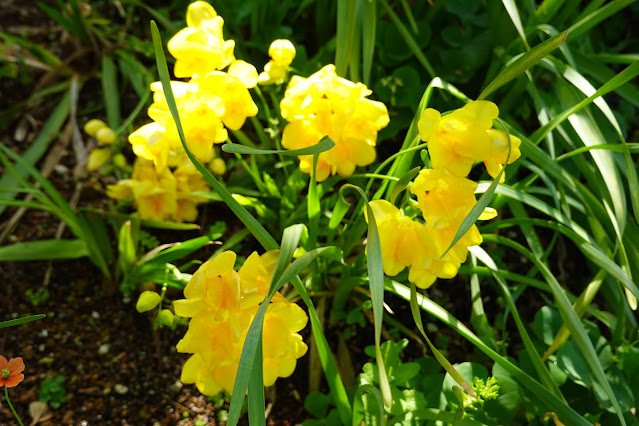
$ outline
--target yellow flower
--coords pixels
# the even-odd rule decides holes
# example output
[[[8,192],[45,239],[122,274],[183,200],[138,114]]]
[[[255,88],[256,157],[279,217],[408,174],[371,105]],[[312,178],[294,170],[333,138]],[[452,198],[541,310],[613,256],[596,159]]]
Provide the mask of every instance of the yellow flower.
[[[407,267],[415,265],[421,265],[425,267],[430,263],[435,254],[434,249],[430,243],[429,235],[424,224],[405,216],[399,209],[389,202],[384,200],[374,200],[369,203],[375,217],[376,224],[378,228],[382,253],[383,267],[385,274],[393,277]],[[366,215],[367,223],[369,217]]]
[[[177,208],[176,180],[168,167],[158,172],[151,161],[138,158],[134,164],[131,182],[135,204],[142,219],[155,220],[159,221],[166,220],[173,216]]]
[[[492,177],[496,177],[505,161],[508,150],[508,145],[505,133],[492,128],[492,121],[498,117],[499,111],[496,105],[489,101],[471,101],[463,107],[443,116],[436,110],[429,108],[424,111],[418,123],[419,132],[422,140],[427,141],[432,167],[436,169],[445,168],[455,176],[464,177],[468,175],[475,161],[483,161]],[[521,140],[511,135],[512,151],[508,163],[514,162],[520,155],[519,146]]]
[[[253,252],[238,272],[233,269],[236,257],[233,252],[227,251],[206,262],[195,272],[184,291],[186,299],[174,301],[175,314],[191,318],[187,332],[177,346],[179,352],[193,353],[182,369],[181,382],[194,383],[203,394],[213,395],[224,389],[232,393],[242,349],[251,322],[266,294],[279,253],[275,250],[260,256]],[[287,301],[284,297],[277,293],[269,305],[264,319],[263,342],[264,383],[268,386],[272,385],[278,377],[286,377],[293,372],[297,359],[305,354],[307,348],[298,332],[305,327],[308,317],[300,307]]]
[[[176,59],[174,71],[175,76],[179,78],[190,77],[196,74],[203,75],[211,71],[224,69],[234,60],[233,52],[235,44],[232,40],[224,41],[223,36],[223,19],[219,16],[211,5],[203,1],[196,1],[187,8],[187,28],[180,30],[168,43],[168,50]]]
[[[139,157],[153,162],[158,171],[168,166],[167,165],[170,147],[168,140],[165,136],[165,128],[157,123],[153,122],[145,125],[141,127],[134,132],[130,134],[128,139],[132,146],[133,152]]]
[[[259,76],[259,83],[263,85],[274,84],[280,84],[285,81],[288,75],[289,67],[293,60],[296,54],[295,46],[288,40],[283,39],[279,39],[272,42],[269,48],[269,55],[272,59],[264,66],[264,71]]]
[[[205,309],[211,318],[218,321],[224,321],[234,312],[239,309],[240,297],[240,281],[238,273],[233,269],[236,258],[235,252],[225,251],[214,258],[204,263],[194,274],[184,290],[185,300],[178,300],[174,302],[174,306],[176,314],[183,317],[193,317]]]
[[[395,276],[407,267],[410,267],[408,279],[421,288],[428,288],[438,278],[450,279],[456,275],[461,263],[465,262],[469,246],[481,244],[481,236],[474,225],[451,250],[442,257],[445,251],[451,243],[463,217],[447,227],[436,229],[405,216],[397,207],[385,200],[374,200],[369,203],[375,216],[379,234],[384,272],[389,276]]]
[[[205,202],[205,198],[192,195],[193,192],[200,191],[208,191],[210,187],[204,178],[191,162],[186,157],[173,173],[177,184],[177,209],[173,219],[180,222],[184,221],[189,222],[195,221],[198,213],[196,205],[200,203]]]
[[[285,67],[289,66],[292,62],[296,55],[296,50],[293,44],[289,40],[283,39],[279,39],[272,42],[269,48],[268,52],[274,64],[278,66]]]
[[[228,74],[233,77],[239,79],[246,88],[252,88],[256,86],[258,79],[258,74],[256,68],[252,65],[244,61],[240,60],[235,60],[230,66],[228,70]]]
[[[411,192],[417,196],[418,202],[424,218],[428,226],[434,229],[445,228],[461,222],[475,205],[476,201],[474,193],[477,187],[477,183],[468,179],[455,176],[445,169],[425,169],[420,171],[411,188]],[[479,220],[488,220],[494,218],[497,213],[493,208],[488,208],[480,215]]]
[[[152,161],[138,158],[134,164],[131,179],[121,181],[116,184],[107,186],[107,195],[112,198],[120,200],[133,197],[135,204],[142,219],[162,221],[170,218],[176,213],[177,205],[176,180],[169,168],[157,171]]]
[[[387,110],[383,103],[366,99],[372,92],[361,83],[353,83],[336,75],[334,65],[328,65],[306,79],[295,75],[290,81],[281,104],[281,115],[290,123],[283,129],[282,144],[286,149],[297,149],[307,147],[317,143],[323,136],[328,135],[336,144],[332,149],[320,154],[317,169],[317,180],[322,181],[330,175],[338,174],[342,176],[350,176],[357,166],[366,166],[375,160],[375,145],[378,132],[390,122]],[[300,169],[309,174],[312,168],[312,156],[301,157]]]
[[[177,82],[171,82],[171,88],[174,93],[182,126],[188,147],[200,162],[209,162],[214,156],[213,144],[224,142],[228,137],[227,131],[224,127],[220,118],[224,115],[225,108],[223,99],[219,96],[200,90],[200,78],[192,78],[189,83]],[[168,107],[161,83],[155,82],[150,86],[154,93],[154,103],[148,108],[148,115],[160,126],[165,128],[164,136],[169,148],[178,152],[183,151],[177,128]],[[164,155],[168,155],[164,149]]]
[[[272,386],[278,377],[289,377],[295,369],[297,360],[305,354],[308,348],[298,333],[306,326],[309,316],[297,305],[286,301],[279,303],[271,303],[264,319],[263,344],[264,374],[264,386]]]
[[[241,128],[248,117],[252,117],[257,115],[258,109],[253,100],[246,86],[246,80],[242,80],[236,76],[221,72],[212,72],[196,80],[191,80],[191,84],[197,84],[197,91],[200,97],[207,99],[211,99],[219,97],[222,101],[223,111],[219,116],[226,127],[233,130],[237,130]],[[255,75],[255,82],[257,79],[257,75]]]

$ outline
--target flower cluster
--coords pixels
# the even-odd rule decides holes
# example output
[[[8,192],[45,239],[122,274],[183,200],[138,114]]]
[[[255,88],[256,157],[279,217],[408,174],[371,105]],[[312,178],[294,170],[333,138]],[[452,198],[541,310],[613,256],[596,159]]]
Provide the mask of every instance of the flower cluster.
[[[327,134],[335,143],[335,147],[319,155],[315,178],[321,182],[331,175],[350,176],[357,166],[364,166],[372,163],[377,155],[374,148],[377,137],[377,133],[389,123],[389,117],[386,107],[383,103],[366,99],[372,93],[363,83],[354,83],[337,76],[334,65],[328,65],[306,79],[295,75],[291,78],[280,106],[282,117],[289,122],[283,130],[282,145],[287,149],[299,149],[314,145]],[[300,156],[300,169],[306,173],[311,173],[313,166],[313,155]]]
[[[91,151],[88,157],[86,167],[88,171],[97,171],[111,160],[112,153],[111,146],[117,141],[117,135],[112,129],[108,127],[104,121],[97,119],[91,119],[84,125],[84,131],[90,136],[94,138],[99,145]]]
[[[260,73],[258,80],[259,84],[263,85],[276,84],[280,84],[286,80],[288,73],[289,67],[293,60],[296,54],[295,46],[288,40],[283,39],[279,39],[272,42],[269,48],[269,56],[271,58],[264,68],[264,72]]]
[[[214,144],[225,142],[228,137],[227,129],[236,130],[240,129],[248,117],[256,116],[258,110],[248,90],[257,84],[258,74],[254,66],[233,57],[234,42],[223,38],[223,20],[209,3],[198,1],[189,6],[187,12],[187,27],[176,34],[168,43],[169,52],[176,58],[174,72],[177,77],[189,78],[188,82],[172,81],[171,85],[188,148],[200,162],[209,163],[214,172],[225,172],[225,167],[215,155]],[[190,162],[183,149],[176,124],[170,112],[161,82],[153,82],[151,86],[154,101],[147,111],[153,122],[142,126],[129,136],[133,151],[139,159],[136,163],[137,176],[128,181],[120,182],[117,188],[108,188],[107,194],[121,200],[123,195],[132,195],[142,218],[160,220],[168,219],[193,221],[197,215],[196,205],[204,200],[190,195],[189,191],[207,189],[206,185],[190,173]],[[150,172],[147,161],[155,167],[155,172]],[[128,192],[123,189],[128,186],[132,190]],[[221,71],[228,66],[227,72]]]
[[[278,251],[267,252],[261,256],[254,252],[245,262],[238,272],[234,270],[236,255],[229,250],[204,263],[195,273],[184,290],[185,299],[174,301],[176,315],[191,318],[187,332],[177,345],[178,351],[193,354],[182,368],[181,382],[194,383],[204,395],[214,395],[224,389],[232,394],[242,349],[249,326],[266,295],[278,256]],[[291,303],[277,292],[269,304],[263,327],[263,341],[264,385],[271,386],[278,377],[287,377],[294,371],[297,360],[307,352],[307,346],[297,332],[304,328],[308,319],[306,313],[296,304]]]
[[[208,190],[208,184],[192,163],[186,159],[173,171],[167,167],[158,170],[151,161],[139,157],[134,164],[132,175],[130,179],[122,180],[115,184],[107,187],[107,195],[114,199],[121,200],[133,198],[141,217],[148,220],[194,221],[197,216],[197,204],[206,200],[191,194],[195,192]]]
[[[415,196],[425,224],[408,216],[388,201],[376,200],[370,203],[379,230],[384,272],[390,276],[396,275],[404,269],[410,267],[408,279],[421,288],[427,288],[438,278],[451,278],[456,275],[460,266],[467,259],[468,247],[481,244],[482,238],[476,226],[472,226],[450,250],[446,251],[465,218],[477,202],[474,193],[478,184],[466,177],[475,161],[483,161],[490,175],[496,177],[507,160],[508,148],[508,138],[505,133],[492,128],[492,122],[498,115],[497,105],[487,101],[475,101],[443,117],[433,109],[425,109],[418,124],[421,138],[428,141],[429,151],[433,168],[422,170],[410,186],[410,191]],[[511,153],[507,163],[511,163],[520,156],[518,138],[511,136]],[[487,208],[478,219],[483,220],[491,219],[497,215],[495,209]]]

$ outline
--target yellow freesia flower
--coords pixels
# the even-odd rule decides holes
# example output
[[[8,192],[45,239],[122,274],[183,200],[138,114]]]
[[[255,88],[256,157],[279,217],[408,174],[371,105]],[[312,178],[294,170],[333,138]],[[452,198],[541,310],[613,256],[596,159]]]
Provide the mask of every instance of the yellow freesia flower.
[[[390,122],[387,110],[383,103],[366,99],[372,92],[361,83],[353,83],[336,75],[334,65],[328,65],[306,79],[295,75],[290,81],[280,106],[282,116],[290,123],[283,129],[282,144],[286,149],[299,149],[316,144],[326,134],[337,144],[330,150],[319,154],[316,179],[320,181],[324,180],[330,175],[338,174],[342,176],[350,176],[357,166],[366,166],[375,160],[375,145],[378,132]],[[308,174],[312,171],[312,156],[301,156],[300,169]]]
[[[114,185],[109,185],[106,192],[109,197],[120,200],[133,197],[135,204],[142,219],[162,221],[174,217],[177,207],[177,191],[176,180],[169,168],[157,171],[152,161],[138,158],[134,164],[131,179],[121,181]]]
[[[177,207],[177,202],[176,183],[175,178],[168,168],[158,171],[156,169],[153,162],[138,158],[134,164],[131,180],[134,201],[138,211],[143,219],[162,221],[170,218],[175,214]]]
[[[214,156],[213,144],[226,141],[228,134],[223,125],[221,118],[225,111],[224,101],[221,97],[205,91],[200,90],[200,78],[192,78],[189,83],[177,82],[171,82],[171,88],[174,94],[187,145],[195,157],[202,162],[210,162]],[[148,115],[160,126],[165,128],[164,137],[169,148],[177,152],[182,152],[182,147],[177,128],[168,107],[161,83],[155,82],[150,86],[154,93],[154,103],[148,108]],[[162,155],[167,155],[165,149]],[[157,160],[159,163],[166,162]]]
[[[269,48],[270,61],[265,65],[264,70],[259,76],[259,83],[263,85],[274,84],[280,84],[287,79],[289,67],[293,60],[296,54],[295,46],[288,40],[283,39],[279,39],[272,42]]]
[[[476,203],[474,192],[477,187],[477,183],[466,178],[454,176],[446,169],[423,169],[418,175],[411,187],[411,192],[416,195],[423,216],[428,226],[436,229],[448,227],[453,222],[463,220]]]
[[[437,278],[451,279],[456,275],[461,263],[465,262],[469,246],[481,244],[481,236],[474,225],[446,255],[442,256],[452,241],[457,230],[461,224],[463,216],[457,221],[450,223],[448,227],[436,229],[403,215],[402,211],[386,200],[374,200],[369,203],[374,213],[379,233],[384,273],[389,276],[395,276],[407,267],[410,267],[408,279],[421,288],[427,288],[432,285]]]
[[[294,46],[291,41],[284,39],[279,39],[272,42],[269,48],[268,52],[270,57],[275,65],[283,67],[289,66],[292,62],[296,55],[296,50]]]
[[[463,107],[443,116],[436,110],[429,108],[424,111],[418,123],[419,132],[422,140],[427,141],[432,167],[436,169],[445,168],[455,176],[464,177],[468,175],[475,161],[483,161],[492,177],[496,177],[505,161],[508,150],[507,138],[504,132],[492,129],[492,121],[498,117],[499,111],[494,102],[482,101],[471,101]],[[519,147],[520,141],[517,137],[511,136],[512,150],[508,163],[514,162],[520,155]]]
[[[253,252],[238,272],[233,269],[236,257],[235,253],[226,251],[203,264],[194,274],[184,290],[186,299],[175,301],[174,306],[177,315],[191,318],[187,332],[177,345],[178,352],[194,353],[183,367],[181,379],[185,383],[194,383],[203,394],[213,395],[224,389],[232,393],[243,345],[250,325],[267,292],[279,253],[275,250],[260,256]],[[264,319],[263,342],[264,382],[266,386],[272,385],[278,377],[286,377],[293,372],[297,359],[306,354],[307,348],[298,332],[305,327],[308,320],[306,313],[298,306],[287,301],[284,297],[277,293],[269,305]]]
[[[187,27],[179,31],[168,43],[168,50],[176,59],[174,70],[175,76],[179,78],[190,77],[196,74],[203,75],[211,71],[220,70],[231,64],[235,59],[233,53],[235,42],[231,40],[224,41],[223,36],[223,20],[211,5],[203,1],[196,1],[187,8]]]
[[[197,85],[194,89],[202,99],[210,99],[219,98],[222,102],[223,110],[219,117],[227,128],[234,130],[238,130],[243,126],[246,119],[257,115],[258,109],[253,100],[246,86],[248,77],[243,80],[236,76],[221,72],[211,72],[200,78],[191,80],[190,85]],[[257,81],[257,73],[255,73],[255,81]],[[241,74],[240,70],[237,74]]]
[[[132,151],[139,157],[153,162],[157,170],[161,170],[167,166],[170,147],[168,139],[165,136],[165,128],[158,123],[152,122],[141,127],[134,132],[130,134],[128,139],[132,146]]]
[[[177,209],[173,219],[179,222],[194,222],[198,215],[197,204],[207,201],[205,198],[193,195],[192,193],[198,191],[208,191],[210,187],[205,179],[188,158],[185,158],[173,173],[176,180],[177,200]]]
[[[405,216],[399,209],[389,202],[384,200],[374,200],[369,203],[374,215],[379,233],[384,272],[390,276],[395,276],[407,267],[414,265],[421,265],[425,267],[429,265],[435,254],[434,248],[431,244],[425,225]],[[365,213],[367,223],[369,219]]]

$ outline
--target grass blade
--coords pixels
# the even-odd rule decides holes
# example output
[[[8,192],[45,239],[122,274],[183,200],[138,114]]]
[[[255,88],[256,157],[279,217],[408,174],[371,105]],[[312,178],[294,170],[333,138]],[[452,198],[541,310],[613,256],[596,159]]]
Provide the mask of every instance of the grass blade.
[[[35,314],[37,315],[33,315],[21,318],[0,322],[0,328],[4,328],[14,326],[20,325],[26,323],[44,318],[47,316],[44,314]]]
[[[563,43],[568,32],[563,32],[545,41],[529,51],[519,56],[506,67],[482,92],[477,99],[479,100],[484,99],[493,92],[499,88],[512,80],[540,61],[544,57],[550,53]]]
[[[254,155],[267,154],[276,154],[292,156],[307,155],[312,155],[327,151],[334,147],[335,143],[331,140],[329,136],[324,136],[318,143],[312,146],[293,150],[274,150],[260,149],[238,144],[225,144],[221,147],[223,151],[229,153],[250,154]]]
[[[22,242],[0,247],[0,261],[22,261],[45,260],[75,259],[90,255],[87,245],[84,241],[79,239],[67,240],[46,239],[34,241]]]
[[[421,294],[416,294],[417,304],[420,308],[449,326],[457,333],[463,337],[503,368],[524,387],[528,390],[552,411],[556,413],[565,424],[587,426],[592,424],[574,410],[551,393],[533,378],[511,362],[506,358],[500,355],[485,344],[460,321],[443,308]],[[411,292],[409,288],[402,284],[387,279],[386,289],[406,300],[410,300]]]

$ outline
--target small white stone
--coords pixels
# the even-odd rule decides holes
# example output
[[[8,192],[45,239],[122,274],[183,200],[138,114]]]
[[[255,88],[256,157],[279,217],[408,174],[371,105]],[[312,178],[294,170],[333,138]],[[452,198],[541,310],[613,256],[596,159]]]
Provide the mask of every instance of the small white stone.
[[[100,318],[100,314],[96,311],[94,311],[91,313],[91,317],[94,319],[98,319]]]
[[[98,354],[100,355],[104,355],[108,353],[110,349],[110,344],[101,344],[98,350]]]
[[[114,387],[115,392],[122,395],[128,393],[129,389],[128,387],[120,384],[116,384]]]

